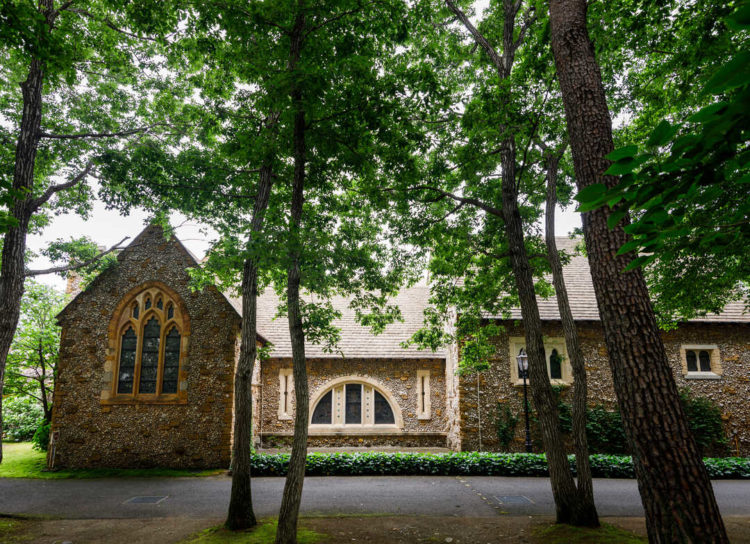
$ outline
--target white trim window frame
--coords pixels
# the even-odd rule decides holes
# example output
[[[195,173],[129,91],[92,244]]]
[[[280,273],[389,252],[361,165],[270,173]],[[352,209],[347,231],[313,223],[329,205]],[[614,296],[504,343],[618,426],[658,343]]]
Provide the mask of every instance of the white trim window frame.
[[[550,357],[555,350],[560,358],[561,378],[557,379],[550,378],[550,383],[554,386],[568,386],[572,385],[574,380],[567,352],[564,338],[550,338],[544,337],[545,360],[547,368],[547,375],[550,376]],[[519,376],[518,371],[517,357],[521,349],[525,349],[525,337],[509,337],[509,352],[511,381],[514,386],[523,386],[523,379]]]
[[[719,347],[714,344],[688,344],[680,346],[680,353],[683,375],[684,378],[690,380],[718,380],[722,378],[722,372]],[[708,354],[708,359],[709,371],[702,370],[706,363],[704,353]],[[691,363],[695,365],[696,370],[690,370]],[[688,360],[692,353],[692,360]]]
[[[283,368],[279,370],[279,395],[278,418],[280,420],[293,420],[293,410],[294,389],[293,374],[293,369],[289,368]]]

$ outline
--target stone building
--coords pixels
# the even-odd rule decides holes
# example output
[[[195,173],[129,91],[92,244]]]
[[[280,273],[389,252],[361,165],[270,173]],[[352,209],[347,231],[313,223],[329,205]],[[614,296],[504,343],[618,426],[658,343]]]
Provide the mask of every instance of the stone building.
[[[166,239],[161,228],[151,225],[119,254],[116,265],[103,272],[59,314],[62,336],[55,396],[49,462],[58,467],[227,467],[231,451],[234,367],[239,349],[241,302],[212,288],[199,292],[190,291],[188,269],[200,265],[176,238]],[[310,390],[310,446],[409,447],[446,447],[456,450],[498,450],[496,419],[498,402],[521,412],[521,389],[515,359],[524,342],[519,310],[509,316],[486,316],[503,325],[503,334],[494,339],[498,349],[489,369],[481,374],[457,377],[458,351],[455,345],[433,353],[402,345],[421,325],[430,290],[419,286],[405,290],[394,300],[404,317],[376,337],[357,323],[346,299],[331,301],[343,316],[335,323],[341,330],[341,340],[333,353],[308,343],[306,350]],[[736,302],[717,315],[693,320],[663,335],[678,385],[690,387],[697,395],[709,397],[721,407],[733,452],[750,455],[750,415],[746,406],[750,390],[750,318]],[[254,435],[257,446],[270,447],[289,443],[293,431],[294,399],[290,343],[285,319],[274,319],[279,300],[266,293],[259,299],[258,342],[270,346],[270,357],[257,364],[254,376]],[[572,309],[579,326],[589,378],[590,402],[613,404],[615,400],[603,337],[586,260],[575,256],[565,269]],[[564,388],[573,382],[554,297],[540,301],[551,380]],[[511,449],[522,448],[521,428]],[[571,240],[559,239],[560,246],[571,250]]]

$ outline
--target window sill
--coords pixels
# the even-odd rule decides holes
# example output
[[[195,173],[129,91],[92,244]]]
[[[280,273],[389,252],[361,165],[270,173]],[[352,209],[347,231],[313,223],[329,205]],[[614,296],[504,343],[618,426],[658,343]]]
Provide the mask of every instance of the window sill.
[[[100,403],[104,406],[119,405],[183,405],[187,404],[187,398],[173,397],[160,397],[144,398],[122,397],[115,397],[107,399],[101,399]]]
[[[689,372],[684,375],[684,379],[695,380],[720,380],[722,376],[713,372],[706,372],[696,371],[694,372]]]
[[[552,386],[571,387],[573,383],[562,379],[553,379],[549,381]],[[519,379],[513,383],[513,387],[523,387],[524,383],[524,379]],[[526,386],[530,386],[531,384],[529,380],[526,380]]]
[[[400,434],[404,433],[401,429],[394,425],[348,425],[310,425],[308,433],[310,436],[319,435],[368,435],[381,434],[385,435]]]

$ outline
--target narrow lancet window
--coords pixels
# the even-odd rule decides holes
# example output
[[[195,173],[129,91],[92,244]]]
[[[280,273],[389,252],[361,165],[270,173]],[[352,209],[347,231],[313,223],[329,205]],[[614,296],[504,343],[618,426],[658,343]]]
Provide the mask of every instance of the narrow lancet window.
[[[156,388],[158,375],[159,353],[160,334],[161,328],[157,319],[153,316],[146,324],[144,328],[142,349],[141,354],[141,361],[140,376],[138,392],[142,394],[152,394],[156,393]]]
[[[167,335],[165,341],[164,362],[162,384],[162,393],[171,394],[177,393],[178,385],[179,364],[181,344],[181,339],[180,334],[176,327],[173,327]]]
[[[137,337],[132,327],[129,327],[122,337],[121,344],[119,367],[117,388],[117,392],[123,394],[130,394],[133,390],[133,386],[135,365],[137,342]]]

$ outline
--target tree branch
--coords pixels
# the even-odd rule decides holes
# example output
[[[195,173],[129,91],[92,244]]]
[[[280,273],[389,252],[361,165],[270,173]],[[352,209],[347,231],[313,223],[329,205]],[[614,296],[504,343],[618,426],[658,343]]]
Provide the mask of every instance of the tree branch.
[[[155,124],[135,129],[117,132],[105,133],[98,133],[90,132],[86,133],[64,134],[56,134],[43,132],[39,134],[40,138],[64,140],[71,140],[89,138],[114,138],[123,137],[146,132],[155,127],[164,124]]]
[[[29,277],[53,273],[57,273],[77,270],[90,265],[112,252],[118,250],[125,248],[121,245],[130,237],[125,237],[119,242],[108,249],[85,261],[79,264],[56,267],[42,270],[26,270],[24,276]]]
[[[471,22],[462,10],[455,4],[453,0],[445,0],[446,5],[457,17],[471,34],[479,45],[486,51],[494,65],[502,77],[504,77],[505,71],[503,60],[494,48]]]
[[[82,181],[86,177],[87,177],[93,168],[93,162],[89,161],[83,170],[69,181],[61,184],[51,186],[39,197],[31,200],[29,207],[31,213],[33,213],[44,204],[55,194],[73,187]]]
[[[491,214],[497,216],[502,217],[502,210],[489,205],[477,199],[469,197],[462,197],[435,187],[424,185],[412,187],[411,190],[417,190],[424,189],[436,192],[445,198],[448,198],[464,204],[470,204]]]

